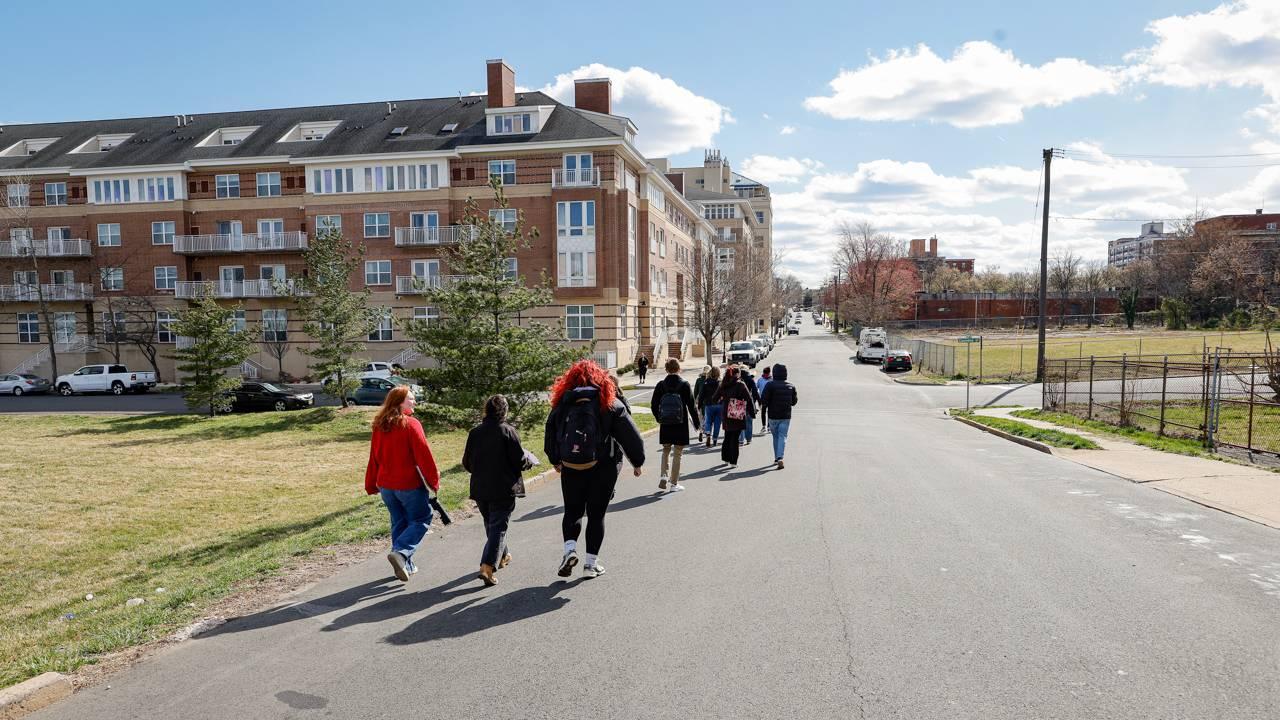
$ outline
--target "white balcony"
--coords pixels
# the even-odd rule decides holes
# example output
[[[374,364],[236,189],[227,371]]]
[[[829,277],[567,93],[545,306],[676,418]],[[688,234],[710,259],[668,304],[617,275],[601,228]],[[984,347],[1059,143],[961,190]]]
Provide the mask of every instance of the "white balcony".
[[[570,169],[552,169],[552,188],[573,188],[600,187],[600,175],[599,168]]]
[[[432,289],[447,288],[466,277],[462,275],[433,275],[425,277],[413,276],[396,276],[396,294],[405,295],[422,294],[426,291]]]
[[[395,227],[395,245],[402,247],[413,247],[455,244],[461,241],[474,239],[477,229],[475,225],[452,225],[439,227]]]
[[[267,279],[259,279],[232,282],[210,281],[181,281],[176,283],[175,297],[181,299],[196,299],[209,296],[222,299],[291,297],[303,294],[291,280],[278,281]]]
[[[85,283],[70,283],[66,284],[44,284],[38,289],[36,285],[21,284],[13,285],[0,285],[0,301],[19,302],[38,302],[42,291],[45,300],[51,302],[85,300],[91,300],[94,296],[93,285]]]
[[[228,254],[251,252],[297,252],[307,249],[309,245],[307,235],[299,231],[272,233],[219,234],[207,235],[177,235],[174,239],[173,250],[175,254],[186,255],[205,255]]]
[[[92,243],[82,239],[55,239],[53,240],[14,241],[0,241],[0,257],[28,257],[34,254],[37,257],[90,257],[92,253]]]

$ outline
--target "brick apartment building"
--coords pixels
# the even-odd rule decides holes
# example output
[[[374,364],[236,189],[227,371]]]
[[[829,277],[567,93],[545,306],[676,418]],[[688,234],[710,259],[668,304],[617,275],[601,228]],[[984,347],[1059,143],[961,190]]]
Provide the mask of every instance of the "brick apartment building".
[[[919,238],[910,240],[908,247],[908,258],[915,263],[918,272],[922,273],[931,268],[941,264],[970,275],[974,273],[975,260],[971,258],[949,258],[938,255],[938,238],[935,236],[927,239]]]
[[[609,80],[578,80],[573,107],[538,92],[517,92],[514,73],[501,59],[487,62],[487,95],[266,110],[11,126],[0,129],[0,178],[7,207],[0,209],[0,370],[18,368],[48,375],[45,328],[37,313],[36,284],[53,303],[60,372],[88,362],[109,362],[103,340],[114,319],[107,311],[115,299],[144,298],[154,306],[157,338],[165,345],[178,341],[168,326],[189,300],[208,294],[242,307],[242,321],[295,344],[284,363],[287,375],[308,377],[301,321],[295,315],[287,279],[303,273],[302,251],[316,232],[332,226],[367,247],[362,275],[349,280],[353,290],[369,287],[374,305],[388,309],[388,319],[368,338],[367,359],[420,363],[397,321],[438,316],[415,288],[447,281],[449,245],[466,239],[473,230],[461,224],[465,202],[472,197],[497,221],[514,223],[517,210],[541,236],[511,260],[512,272],[529,280],[551,277],[556,302],[529,319],[564,322],[569,342],[595,343],[600,361],[624,365],[641,350],[665,354],[669,342],[688,341],[690,275],[699,242],[720,232],[701,205],[635,149],[635,124],[612,112]],[[243,371],[274,378],[276,363],[262,347]],[[497,211],[487,182],[500,176],[512,211]],[[753,214],[736,229],[750,240],[761,225]],[[141,370],[149,364],[127,348],[121,360]],[[173,379],[173,360],[160,360],[162,378]],[[28,254],[36,253],[41,269],[33,278]]]

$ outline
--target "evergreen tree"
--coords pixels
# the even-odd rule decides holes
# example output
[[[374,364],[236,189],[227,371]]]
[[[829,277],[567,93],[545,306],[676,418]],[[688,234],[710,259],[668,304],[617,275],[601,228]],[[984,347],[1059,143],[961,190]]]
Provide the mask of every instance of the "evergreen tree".
[[[480,209],[473,198],[465,205],[464,222],[476,226],[475,234],[451,249],[446,256],[451,279],[437,288],[424,288],[428,303],[437,307],[440,317],[431,321],[411,320],[404,325],[418,352],[435,361],[435,366],[419,371],[431,393],[431,402],[455,409],[454,415],[476,419],[487,396],[500,392],[508,398],[515,421],[536,420],[543,408],[539,400],[559,373],[591,350],[568,344],[561,322],[553,326],[525,319],[530,310],[553,304],[553,293],[545,273],[539,283],[526,286],[523,279],[510,272],[508,262],[539,233],[531,227],[526,240],[525,222],[522,212],[510,232]],[[491,181],[497,208],[509,207],[498,179]]]
[[[368,336],[377,326],[385,311],[369,307],[370,290],[350,291],[349,286],[350,278],[360,273],[365,251],[363,245],[354,245],[344,239],[340,229],[326,229],[319,232],[304,254],[307,273],[305,277],[292,280],[292,292],[297,295],[296,308],[303,322],[303,330],[314,342],[308,347],[300,347],[299,351],[311,357],[310,369],[321,378],[331,379],[326,385],[326,390],[340,398],[343,407],[347,407],[349,397],[359,385],[358,374],[365,361],[355,356],[365,350]]]
[[[225,370],[240,366],[253,353],[252,329],[237,331],[234,326],[234,312],[240,308],[224,308],[210,295],[206,295],[189,307],[171,326],[177,335],[191,339],[191,346],[175,350],[176,367],[183,381],[182,389],[187,406],[192,410],[207,407],[210,415],[230,410],[231,398],[226,393],[239,387],[241,378],[226,375]]]

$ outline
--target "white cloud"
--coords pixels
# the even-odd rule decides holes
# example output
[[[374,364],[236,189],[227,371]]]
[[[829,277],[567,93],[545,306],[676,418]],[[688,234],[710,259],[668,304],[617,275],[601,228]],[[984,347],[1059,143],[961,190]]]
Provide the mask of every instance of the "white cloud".
[[[804,177],[822,168],[822,163],[808,158],[799,159],[792,157],[783,158],[765,155],[753,155],[743,161],[742,170],[743,174],[753,179],[766,184],[779,183],[797,183]]]
[[[1150,22],[1146,30],[1157,37],[1156,45],[1131,53],[1126,59],[1136,63],[1140,76],[1148,81],[1178,87],[1191,87],[1225,85],[1236,87],[1258,87],[1274,100],[1280,100],[1280,5],[1273,0],[1243,0],[1220,5],[1209,12],[1167,17]]]
[[[728,109],[713,100],[699,95],[668,78],[641,67],[633,67],[623,70],[594,62],[558,76],[541,90],[563,102],[572,104],[574,79],[608,77],[612,81],[613,113],[629,117],[638,127],[637,143],[641,152],[650,157],[662,157],[713,144],[713,139],[723,126],[735,122]]]
[[[1020,122],[1026,109],[1039,106],[1054,107],[1079,98],[1119,91],[1123,81],[1123,70],[1096,67],[1078,59],[1058,58],[1038,67],[1021,62],[1011,53],[985,41],[972,41],[960,46],[948,60],[938,56],[926,45],[890,52],[883,58],[871,58],[870,63],[854,70],[843,70],[830,83],[832,95],[806,98],[804,105],[808,109],[841,119],[886,120],[927,120],[967,128]]]
[[[784,125],[780,130],[780,135],[790,135],[795,133],[797,129],[793,126],[788,125]]]
[[[765,120],[770,120],[771,116],[767,113],[762,113],[762,118]]]

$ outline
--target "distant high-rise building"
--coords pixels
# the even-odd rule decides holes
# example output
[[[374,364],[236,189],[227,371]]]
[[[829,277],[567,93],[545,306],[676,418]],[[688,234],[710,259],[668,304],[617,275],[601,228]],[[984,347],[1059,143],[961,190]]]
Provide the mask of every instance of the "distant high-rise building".
[[[1149,222],[1142,225],[1140,235],[1136,237],[1120,238],[1108,242],[1108,265],[1115,267],[1123,267],[1133,262],[1152,256],[1156,251],[1157,245],[1172,234],[1164,232],[1164,222]]]

